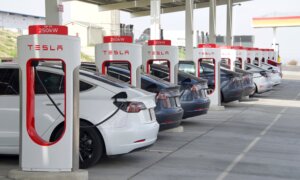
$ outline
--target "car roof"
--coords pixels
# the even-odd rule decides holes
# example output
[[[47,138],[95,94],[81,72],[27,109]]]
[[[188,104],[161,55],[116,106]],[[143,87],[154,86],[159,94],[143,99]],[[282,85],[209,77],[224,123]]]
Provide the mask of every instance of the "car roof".
[[[93,79],[94,80],[100,82],[116,87],[121,88],[125,88],[130,87],[130,85],[121,81],[119,81],[115,79],[113,79],[108,76],[101,75],[96,73],[96,72],[89,71],[84,69],[80,69],[79,74],[82,76]],[[40,68],[48,68],[54,70],[61,70],[62,68],[62,66],[60,64],[56,63],[43,62],[40,64]],[[19,68],[18,64],[15,62],[3,62],[5,63],[0,63],[0,67],[9,68]]]
[[[193,82],[191,82],[192,84],[199,83],[206,83],[207,81],[206,79],[200,78],[190,74],[182,71],[178,71],[178,74],[179,78],[186,79],[190,78],[189,79]],[[157,64],[152,64],[152,66],[160,69],[166,71],[164,72],[168,72],[168,70],[166,66]]]
[[[232,74],[238,76],[239,76],[243,74],[239,73],[226,69],[223,67],[221,67],[221,72],[228,74]],[[203,65],[210,68],[213,68],[213,65],[212,64],[204,63],[200,63]]]
[[[178,87],[178,86],[171,83],[163,80],[159,78],[152,75],[147,74],[143,73],[142,74],[141,76],[142,80],[147,81],[158,86],[160,88],[173,88]],[[114,69],[115,70],[123,73],[127,75],[129,75],[129,70],[124,68],[123,66],[115,65],[111,66],[109,66],[110,69]]]

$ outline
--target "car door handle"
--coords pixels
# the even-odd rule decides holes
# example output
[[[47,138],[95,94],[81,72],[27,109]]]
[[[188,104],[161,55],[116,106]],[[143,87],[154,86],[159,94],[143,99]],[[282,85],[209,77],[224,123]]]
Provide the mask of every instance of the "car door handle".
[[[54,106],[54,104],[50,103],[48,104],[45,105],[47,106]],[[62,104],[60,103],[55,104],[58,106],[59,106]]]

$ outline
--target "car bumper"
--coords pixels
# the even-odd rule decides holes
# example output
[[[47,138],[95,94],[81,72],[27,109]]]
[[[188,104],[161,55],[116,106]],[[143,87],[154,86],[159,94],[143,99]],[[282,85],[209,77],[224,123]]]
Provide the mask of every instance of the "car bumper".
[[[229,93],[222,93],[223,95],[223,100],[222,102],[226,103],[239,100],[241,99],[243,92],[243,88],[237,88],[233,91],[232,89]]]
[[[182,108],[167,108],[169,109],[165,109],[158,111],[155,112],[157,121],[158,122],[160,126],[160,130],[164,130],[174,128],[179,126],[181,122],[183,115],[184,112]]]
[[[151,122],[153,123],[141,124],[129,127],[128,126],[121,128],[106,128],[101,131],[103,135],[107,141],[105,141],[106,149],[106,154],[108,155],[112,155],[125,154],[141,148],[149,146],[153,144],[157,140],[157,136],[159,128],[159,124],[156,122]]]
[[[186,101],[188,102],[182,101],[181,100],[181,105],[184,110],[184,112],[183,119],[201,115],[207,113],[210,105],[210,102],[209,98],[201,98],[203,99],[198,99],[191,101]]]
[[[277,85],[281,83],[281,77],[279,76],[274,76],[276,77],[272,77],[272,81],[274,85]]]
[[[255,85],[254,84],[252,85],[247,85],[244,87],[242,95],[243,97],[251,95],[255,92]]]

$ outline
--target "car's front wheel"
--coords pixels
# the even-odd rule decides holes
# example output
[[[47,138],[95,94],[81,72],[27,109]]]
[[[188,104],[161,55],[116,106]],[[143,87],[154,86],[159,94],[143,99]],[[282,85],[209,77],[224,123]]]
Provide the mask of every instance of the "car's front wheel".
[[[102,156],[104,151],[104,143],[97,130],[96,127],[91,127],[90,128],[91,124],[81,120],[80,125],[82,127],[88,127],[86,128],[80,128],[79,149],[79,155],[80,153],[79,159],[80,165],[79,163],[80,168],[84,169],[92,166],[98,162]],[[63,132],[63,127],[60,127],[60,128],[54,131],[51,136],[50,141],[53,142],[60,138]]]

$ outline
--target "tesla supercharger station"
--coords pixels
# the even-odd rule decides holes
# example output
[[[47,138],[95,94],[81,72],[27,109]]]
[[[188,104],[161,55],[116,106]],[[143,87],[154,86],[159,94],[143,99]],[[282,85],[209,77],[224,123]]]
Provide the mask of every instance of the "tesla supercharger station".
[[[20,99],[21,133],[21,148],[20,152],[21,168],[24,171],[72,171],[74,167],[78,165],[79,133],[78,104],[79,90],[78,70],[80,65],[80,39],[77,37],[68,36],[68,30],[66,26],[42,26],[29,26],[29,35],[19,36],[17,40],[18,50],[18,63],[20,67],[21,79],[21,86],[22,90]],[[43,61],[44,62],[60,62],[63,66],[62,70],[64,78],[64,106],[61,107],[61,111],[64,113],[63,119],[64,129],[62,135],[56,141],[51,142],[42,138],[35,124],[44,120],[37,115],[37,108],[35,104],[35,99],[38,98],[35,93],[35,84],[38,83],[37,76],[34,66]],[[73,138],[73,133],[77,133],[76,137]],[[73,152],[73,145],[76,150]],[[50,115],[45,113],[45,116]]]
[[[255,54],[255,59],[254,57],[255,61],[256,63],[257,61],[257,66],[261,67],[259,66],[261,66],[262,56],[262,51],[258,48],[254,48]]]
[[[143,48],[143,62],[144,72],[148,73],[149,75],[151,70],[150,68],[151,64],[156,63],[166,63],[169,69],[169,81],[172,83],[177,84],[178,82],[178,65],[179,61],[178,56],[178,48],[175,46],[171,46],[171,41],[169,40],[148,40],[148,45],[144,45]]]
[[[110,63],[128,63],[129,68],[130,72],[130,84],[137,87],[141,87],[140,69],[142,64],[142,46],[137,44],[132,44],[132,36],[105,36],[103,39],[103,43],[96,45],[95,49],[96,65],[102,75],[107,74],[107,69]]]
[[[275,53],[274,49],[268,49],[268,58],[266,64],[267,64],[277,67],[281,74],[282,77],[282,68],[281,63],[277,61],[276,56],[276,51]]]
[[[274,60],[274,50],[272,49],[268,49],[268,59],[266,60]]]
[[[221,47],[221,57],[222,61],[224,60],[228,66],[229,66],[231,71],[235,71],[235,62],[237,58],[237,53],[235,49],[231,49],[233,48],[230,46],[223,46],[225,47]]]
[[[236,50],[236,59],[241,65],[241,67],[239,67],[243,70],[246,70],[247,56],[247,51],[244,47],[240,46],[233,46],[232,48]]]
[[[216,107],[221,106],[221,102],[220,83],[220,73],[221,53],[221,49],[215,44],[199,44],[197,48],[194,49],[193,54],[193,59],[195,66],[196,71],[196,75],[197,77],[201,77],[200,70],[200,65],[205,62],[210,63],[214,65],[214,73],[215,77],[214,79],[215,87],[213,91],[209,94],[208,95],[211,101],[211,107]]]
[[[253,48],[246,48],[247,52],[247,62],[248,64],[252,64],[253,65],[254,64],[255,56],[255,49]]]
[[[268,51],[269,53],[268,49],[260,49],[261,51],[261,63],[267,63],[267,60],[269,59],[269,55]]]

